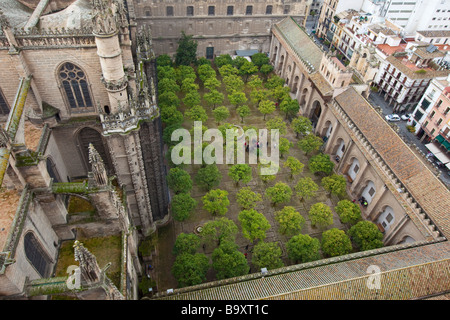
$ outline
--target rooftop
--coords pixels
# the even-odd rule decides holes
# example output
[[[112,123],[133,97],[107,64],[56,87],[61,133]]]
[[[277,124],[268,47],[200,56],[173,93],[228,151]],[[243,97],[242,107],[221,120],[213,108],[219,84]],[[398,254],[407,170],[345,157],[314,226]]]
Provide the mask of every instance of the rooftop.
[[[423,31],[417,31],[417,33],[425,37],[450,37],[450,30],[427,30]]]
[[[391,55],[385,60],[398,69],[407,76],[411,79],[429,79],[437,77],[446,77],[450,72],[449,70],[441,70],[437,71],[431,68],[423,67],[425,68],[418,68],[415,64],[408,60],[407,56],[397,56]],[[426,72],[415,72],[420,70],[424,70]]]
[[[20,200],[21,194],[15,190],[7,190],[3,188],[0,188],[0,204],[1,202],[0,211],[0,250],[4,251],[3,250],[16,213],[18,205]]]

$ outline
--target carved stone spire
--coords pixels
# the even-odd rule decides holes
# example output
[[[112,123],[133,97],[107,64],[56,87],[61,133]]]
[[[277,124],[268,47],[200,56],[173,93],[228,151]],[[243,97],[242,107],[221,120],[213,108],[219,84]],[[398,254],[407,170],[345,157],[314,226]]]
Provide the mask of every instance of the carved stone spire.
[[[98,186],[103,186],[107,185],[108,181],[108,177],[106,169],[103,160],[100,155],[92,144],[90,142],[89,147],[89,161],[91,164],[91,168],[94,180]]]
[[[118,9],[117,0],[92,0],[93,10],[92,23],[93,21],[93,33],[98,36],[106,36],[116,34],[119,30],[118,19],[116,15]]]
[[[94,255],[86,249],[82,243],[77,240],[74,244],[74,255],[75,261],[79,261],[79,266],[81,273],[81,277],[82,285],[88,285],[96,283],[101,280],[101,270]]]

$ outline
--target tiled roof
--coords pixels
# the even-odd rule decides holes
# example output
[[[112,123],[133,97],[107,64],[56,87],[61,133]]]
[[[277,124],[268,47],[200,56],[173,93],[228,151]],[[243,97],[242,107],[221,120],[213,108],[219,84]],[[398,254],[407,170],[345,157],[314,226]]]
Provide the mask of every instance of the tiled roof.
[[[321,92],[322,96],[326,96],[334,94],[333,93],[333,88],[328,82],[322,75],[320,72],[316,72],[310,75],[310,79],[314,84],[319,91]]]
[[[292,18],[289,17],[284,19],[279,23],[275,24],[275,28],[279,33],[286,41],[302,60],[309,62],[315,69],[315,70],[319,70],[320,65],[323,53],[322,51],[308,35]]]
[[[437,77],[443,77],[447,76],[450,72],[449,70],[444,70],[436,71],[430,68],[419,68],[412,63],[408,61],[403,61],[403,58],[392,56],[387,57],[386,61],[390,63],[411,79],[429,79]],[[415,72],[421,69],[425,69],[426,73],[417,73]]]
[[[445,237],[450,238],[450,192],[442,183],[411,150],[404,142],[390,127],[387,123],[354,88],[350,88],[335,98],[336,101],[354,123],[392,171],[411,194],[414,199],[438,227],[441,230]]]
[[[450,244],[446,241],[437,243],[413,247],[406,249],[340,262],[330,263],[332,259],[322,260],[322,265],[315,266],[311,263],[295,266],[301,270],[280,272],[285,268],[270,271],[264,278],[259,273],[257,277],[250,278],[246,276],[239,278],[229,279],[203,285],[177,290],[172,294],[161,298],[175,300],[234,300],[257,299],[400,299],[409,299],[447,291],[450,287]],[[368,270],[369,266],[377,266],[381,274],[381,290],[369,289],[367,285],[369,275]]]
[[[422,35],[425,37],[450,37],[450,30],[427,30],[425,31],[417,31],[417,33]]]

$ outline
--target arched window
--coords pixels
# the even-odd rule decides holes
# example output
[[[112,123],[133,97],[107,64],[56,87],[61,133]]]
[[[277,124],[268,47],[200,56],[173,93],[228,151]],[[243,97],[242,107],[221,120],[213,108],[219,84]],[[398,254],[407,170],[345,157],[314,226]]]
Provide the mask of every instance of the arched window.
[[[32,232],[28,232],[24,237],[24,247],[25,255],[32,265],[41,276],[42,277],[47,277],[50,270],[50,259],[43,249],[38,241]]]
[[[5,98],[0,88],[0,115],[8,115],[10,110],[9,106],[6,99]]]
[[[69,105],[72,111],[77,112],[82,112],[93,111],[87,108],[93,108],[93,103],[91,97],[85,72],[78,67],[73,64],[68,62],[61,66],[59,73],[59,78],[60,80]]]

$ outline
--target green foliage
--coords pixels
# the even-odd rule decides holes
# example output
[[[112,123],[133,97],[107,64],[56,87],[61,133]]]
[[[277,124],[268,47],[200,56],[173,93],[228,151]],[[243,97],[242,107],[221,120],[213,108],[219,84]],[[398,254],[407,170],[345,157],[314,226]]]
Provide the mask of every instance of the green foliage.
[[[185,111],[185,116],[191,120],[194,121],[200,121],[205,122],[208,120],[208,116],[205,109],[201,106],[200,105],[196,105]]]
[[[258,75],[252,75],[250,78],[250,79],[247,84],[252,90],[262,89],[263,87],[263,82],[259,77]]]
[[[176,221],[183,221],[189,218],[191,213],[195,209],[197,205],[197,201],[191,197],[192,196],[188,193],[180,193],[173,196],[171,208],[173,216]]]
[[[244,210],[239,213],[238,219],[241,224],[243,236],[247,239],[253,243],[256,239],[263,240],[266,238],[266,232],[271,226],[265,216],[254,209],[250,209],[248,210]]]
[[[362,251],[370,250],[383,247],[384,245],[382,241],[383,235],[376,225],[370,221],[360,221],[355,225],[351,227],[348,231],[348,235],[353,243]]]
[[[312,226],[318,226],[322,228],[326,227],[333,224],[333,214],[330,207],[327,205],[323,203],[319,202],[312,205],[308,213]]]
[[[230,115],[230,113],[227,107],[223,106],[221,106],[213,110],[213,115],[218,125],[219,123],[227,119]]]
[[[213,251],[212,256],[212,268],[216,271],[216,275],[217,279],[225,279],[239,276],[243,275],[248,274],[250,268],[247,262],[247,260],[243,253],[238,250],[238,245],[232,242],[222,242],[220,246]]]
[[[157,69],[158,82],[165,78],[176,79],[176,73],[175,69],[171,66],[158,66]]]
[[[225,85],[226,91],[230,94],[234,92],[235,91],[241,91],[244,87],[244,83],[240,76],[236,75],[229,75],[224,77],[223,78],[223,82]]]
[[[172,273],[178,283],[178,286],[181,287],[191,286],[199,284],[206,280],[206,273],[210,267],[209,260],[206,255],[198,253],[192,254],[185,253],[177,256],[175,261],[172,267]]]
[[[168,126],[175,125],[179,125],[184,121],[184,117],[182,113],[180,111],[179,112],[175,106],[170,106],[166,107],[162,107],[160,111],[161,121],[167,125]]]
[[[180,40],[178,42],[178,47],[176,51],[175,59],[175,63],[177,66],[184,65],[188,66],[196,62],[196,58],[197,46],[198,46],[197,41],[193,40],[193,35],[187,35],[182,31]]]
[[[167,180],[169,188],[176,194],[189,192],[192,188],[192,181],[190,176],[189,173],[182,169],[178,168],[171,168],[167,176]]]
[[[335,208],[336,213],[339,215],[341,221],[344,223],[356,224],[360,219],[361,221],[361,210],[359,206],[355,203],[349,200],[342,200],[337,203],[337,205]]]
[[[249,61],[245,58],[240,56],[238,56],[234,58],[232,62],[233,66],[238,69],[242,67],[241,66],[245,63]]]
[[[261,101],[260,101],[258,109],[264,116],[264,120],[266,120],[266,115],[274,112],[276,108],[274,102],[269,100],[263,100]]]
[[[297,175],[303,172],[304,166],[299,160],[294,157],[290,156],[290,158],[289,156],[282,167],[289,168],[291,172],[291,178],[295,175]]]
[[[162,54],[164,55],[159,55],[156,60],[157,67],[172,66],[172,60],[170,56],[166,54]]]
[[[211,61],[205,58],[205,57],[201,57],[197,59],[196,64],[197,66],[206,65],[204,64],[208,65],[211,65]]]
[[[238,70],[233,66],[228,64],[222,65],[224,66],[219,67],[219,72],[222,77],[223,78],[227,77],[231,75],[236,75],[238,74]]]
[[[273,89],[277,87],[281,87],[284,85],[285,81],[284,79],[276,75],[274,75],[268,79],[265,84],[265,87],[270,90],[271,89]]]
[[[279,86],[276,87],[271,89],[270,90],[270,95],[279,103],[282,101],[288,99],[286,98],[290,98],[289,93],[289,87]]]
[[[149,293],[149,289],[156,286],[157,285],[156,281],[145,276],[143,276],[141,281],[140,281],[138,286],[142,294],[144,295],[148,293]]]
[[[329,256],[333,257],[350,253],[352,250],[352,246],[351,242],[349,238],[345,233],[345,232],[336,228],[331,229],[326,231],[322,233],[322,241],[321,245],[323,253]]]
[[[279,130],[279,134],[281,135],[285,135],[287,131],[287,127],[285,122],[281,117],[275,116],[277,117],[273,117],[266,122],[266,127],[268,130],[277,129]]]
[[[236,195],[236,201],[241,207],[241,208],[245,210],[252,209],[255,207],[256,203],[262,201],[262,197],[261,195],[257,193],[252,191],[250,187],[242,187]]]
[[[311,120],[305,117],[301,116],[300,116],[296,118],[291,122],[291,127],[296,134],[297,134],[297,138],[301,135],[303,136],[309,134],[313,131],[312,126]]]
[[[312,134],[309,134],[298,142],[298,147],[307,154],[310,152],[319,150],[319,148],[323,145],[323,141],[322,138],[311,133]]]
[[[195,83],[195,79],[191,78],[186,78],[182,81],[181,90],[186,93],[199,90],[199,85]]]
[[[228,192],[224,190],[219,189],[215,189],[209,191],[202,199],[205,210],[206,210],[213,215],[218,215],[222,216],[226,214],[228,210],[228,207],[230,204],[228,197]]]
[[[291,206],[285,206],[282,210],[275,212],[275,218],[279,225],[279,232],[284,235],[291,236],[295,235],[300,233],[305,223],[305,220],[302,215]]]
[[[275,205],[279,203],[288,202],[290,201],[292,195],[292,191],[291,189],[286,183],[278,182],[272,187],[267,188],[265,194],[267,198],[271,201],[271,203]]]
[[[334,166],[334,164],[330,159],[329,155],[320,153],[321,154],[316,155],[312,157],[311,158],[308,165],[310,170],[312,173],[321,172],[325,173],[327,175],[331,174],[333,170]]]
[[[188,91],[183,99],[183,103],[189,108],[191,108],[194,106],[200,105],[201,99],[201,98],[200,94],[196,91]]]
[[[182,84],[186,79],[190,79],[194,81],[196,80],[197,76],[195,71],[193,67],[189,66],[181,65],[182,66],[178,66],[175,71],[176,73],[177,84]]]
[[[216,77],[216,73],[214,69],[209,65],[207,64],[205,64],[198,67],[197,72],[201,81],[204,83],[209,79],[211,78],[215,78]]]
[[[177,107],[180,105],[180,101],[178,97],[175,92],[170,91],[166,91],[166,92],[161,93],[158,98],[158,101],[161,108],[162,109],[165,107],[172,106]]]
[[[238,114],[241,118],[241,121],[244,122],[244,118],[250,115],[251,113],[251,112],[250,108],[246,105],[240,105],[236,110]]]
[[[224,99],[224,94],[216,90],[212,90],[208,93],[204,93],[204,98],[208,104],[213,106],[213,110],[214,109],[216,105],[223,103]]]
[[[244,78],[244,82],[247,82],[250,75],[254,74],[258,72],[258,67],[253,64],[254,63],[247,61],[249,60],[245,60],[245,62],[240,66],[238,74],[242,76]]]
[[[231,179],[236,182],[237,185],[241,182],[245,184],[252,180],[252,168],[247,164],[237,164],[232,166],[229,170],[228,174]]]
[[[320,255],[319,251],[320,247],[320,243],[318,239],[313,238],[308,235],[299,234],[291,238],[286,245],[286,247],[289,259],[290,259],[296,262],[304,263],[314,261],[320,259]]]
[[[278,243],[274,242],[265,242],[261,241],[253,247],[252,261],[253,265],[254,265],[260,269],[263,268],[267,268],[267,270],[270,270],[282,267],[284,266],[282,259],[281,260],[282,251]]]
[[[224,54],[217,56],[214,60],[214,62],[217,68],[220,68],[225,65],[229,65],[232,66],[233,61],[232,57],[228,54]]]
[[[177,237],[172,251],[174,255],[185,254],[183,253],[191,254],[195,254],[199,248],[201,243],[201,241],[200,237],[195,234],[191,233],[180,233]]]
[[[170,78],[164,78],[158,81],[158,90],[159,94],[162,94],[166,92],[178,92],[180,89],[175,80]]]
[[[204,81],[204,87],[211,91],[216,89],[221,86],[221,82],[217,79],[215,75],[208,78]]]
[[[262,65],[260,69],[260,73],[264,75],[267,79],[267,77],[274,69],[275,68],[271,65],[267,64],[263,65]]]
[[[280,168],[276,166],[278,165],[273,164],[272,167],[275,168],[272,172],[271,169],[267,169],[271,171],[268,173],[272,173],[273,171],[273,174],[262,174],[262,169],[265,168],[270,168],[270,164],[261,163],[261,161],[258,165],[258,172],[261,179],[264,183],[270,182],[271,181],[275,179],[276,177],[277,167],[278,169]]]
[[[317,190],[318,192],[319,186],[309,177],[305,177],[300,179],[294,189],[295,189],[297,196],[299,196],[301,200],[308,199],[316,195]]]
[[[269,64],[269,60],[270,61],[266,54],[262,53],[257,53],[251,56],[252,63],[253,62],[258,68],[262,68],[260,67],[266,64]]]
[[[237,107],[242,104],[246,102],[248,100],[244,92],[240,91],[234,91],[230,94],[228,94],[228,100],[229,100],[231,104],[235,105]]]
[[[326,191],[330,192],[330,193],[338,196],[342,196],[345,195],[346,191],[346,180],[344,176],[335,174],[330,175],[332,176],[327,176],[323,178],[322,179],[322,185]]]
[[[280,104],[280,110],[284,112],[286,116],[287,119],[288,117],[289,116],[294,116],[297,114],[298,114],[300,108],[299,105],[298,100],[290,98],[290,96],[286,97],[288,98],[283,99],[281,103]]]
[[[205,168],[200,168],[195,177],[195,181],[198,186],[203,189],[207,191],[211,190],[212,188],[217,187],[220,183],[222,176],[216,164],[211,164],[204,167]]]
[[[216,220],[210,221],[204,224],[201,231],[200,235],[205,243],[213,243],[218,242],[219,244],[227,241],[234,242],[236,235],[238,231],[238,227],[236,225],[232,220],[223,217]]]
[[[280,137],[279,142],[279,149],[280,157],[282,157],[289,152],[289,150],[293,145],[294,144],[287,139],[288,138]]]

